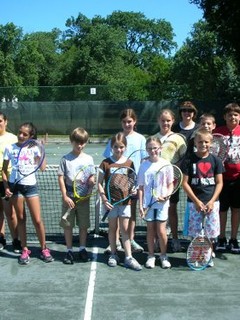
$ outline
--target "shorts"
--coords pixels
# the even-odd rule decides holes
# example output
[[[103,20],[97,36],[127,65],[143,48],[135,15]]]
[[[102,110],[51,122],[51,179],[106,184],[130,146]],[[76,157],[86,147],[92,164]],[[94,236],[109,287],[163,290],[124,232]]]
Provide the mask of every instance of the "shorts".
[[[120,217],[125,218],[130,218],[131,216],[131,206],[129,205],[116,205],[108,214],[108,219]]]
[[[235,208],[240,208],[240,179],[236,179],[238,180],[230,181],[224,180],[223,187],[219,197],[220,205],[220,211],[227,211],[230,207]]]
[[[179,201],[179,197],[180,189],[178,189],[170,198],[170,203],[175,203],[176,205]]]
[[[88,198],[87,200],[78,202],[75,207],[75,208],[72,209],[66,220],[69,222],[69,226],[73,229],[76,225],[80,228],[88,229],[90,226],[90,202]],[[68,209],[68,208],[64,203],[62,206],[62,216],[65,214]]]
[[[0,181],[0,197],[3,198],[5,197],[5,190],[4,186],[3,181]]]
[[[220,233],[220,225],[219,212],[219,208],[220,206],[219,201],[215,201],[217,202],[214,202],[214,207],[211,213],[206,215],[205,216],[204,224],[204,229],[207,236],[207,237],[212,238],[216,238]],[[191,202],[187,202],[187,209],[189,213],[188,226],[188,236],[194,237],[198,235],[201,231],[202,223],[202,214],[197,211],[196,212],[195,204]]]
[[[147,213],[144,219],[146,222],[161,221],[166,221],[168,219],[169,203],[170,202],[166,202],[161,208],[150,208]]]
[[[18,184],[14,185],[13,183],[9,183],[10,190],[13,190],[13,196],[15,196],[20,198],[21,197],[29,198],[39,196],[38,188],[36,184],[34,185],[24,185]]]

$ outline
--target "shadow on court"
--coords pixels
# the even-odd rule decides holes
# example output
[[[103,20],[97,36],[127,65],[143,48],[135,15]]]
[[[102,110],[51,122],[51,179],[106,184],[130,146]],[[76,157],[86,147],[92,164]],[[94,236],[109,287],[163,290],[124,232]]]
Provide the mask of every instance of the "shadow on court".
[[[1,274],[0,295],[1,307],[0,320],[17,320],[21,319],[32,320],[45,319],[49,320],[56,319],[60,320],[67,319],[75,320],[80,319],[106,320],[110,319],[129,320],[158,319],[162,320],[181,319],[185,320],[206,318],[211,320],[220,319],[238,320],[240,310],[239,301],[239,288],[240,278],[239,267],[240,255],[235,255],[228,253],[218,253],[214,260],[215,266],[202,271],[193,271],[188,268],[185,259],[185,252],[177,253],[168,253],[173,268],[166,270],[162,270],[158,261],[156,267],[150,270],[144,267],[148,252],[134,254],[134,256],[143,266],[143,270],[138,272],[126,269],[123,265],[124,254],[120,253],[121,264],[115,268],[111,268],[106,265],[108,256],[103,252],[107,245],[107,239],[103,237],[95,238],[91,235],[88,242],[89,251],[93,252],[93,248],[98,248],[97,257],[93,254],[92,259],[97,258],[96,268],[96,277],[90,291],[93,290],[93,298],[85,309],[87,294],[89,290],[89,278],[93,271],[93,266],[92,262],[82,263],[78,260],[72,265],[66,265],[62,263],[65,253],[65,244],[58,242],[49,242],[48,245],[56,261],[46,264],[39,259],[39,249],[37,244],[31,242],[29,247],[32,252],[30,264],[26,266],[19,266],[17,262],[18,255],[12,253],[11,246],[0,252],[0,264]],[[145,238],[140,238],[140,242],[146,248]],[[78,252],[77,242],[74,251]]]

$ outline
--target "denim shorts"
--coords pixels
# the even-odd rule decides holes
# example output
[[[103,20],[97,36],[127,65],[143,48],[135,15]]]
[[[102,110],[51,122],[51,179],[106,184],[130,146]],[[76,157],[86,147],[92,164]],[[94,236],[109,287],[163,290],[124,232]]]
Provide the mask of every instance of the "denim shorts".
[[[38,189],[36,184],[34,185],[24,185],[18,184],[14,185],[13,183],[9,183],[10,190],[13,190],[13,196],[29,198],[37,196],[39,196],[39,194]]]

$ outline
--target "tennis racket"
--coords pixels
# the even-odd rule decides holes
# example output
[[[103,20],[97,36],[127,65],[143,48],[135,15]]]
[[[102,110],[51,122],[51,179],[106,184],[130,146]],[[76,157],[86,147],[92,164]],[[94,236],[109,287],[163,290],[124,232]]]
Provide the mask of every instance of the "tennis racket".
[[[107,196],[109,203],[115,206],[121,203],[122,203],[131,197],[133,192],[137,189],[137,177],[136,173],[132,168],[128,167],[119,167],[111,173],[106,186]],[[106,219],[110,210],[107,210],[103,216],[101,221],[104,222]]]
[[[201,231],[191,242],[188,247],[186,260],[189,267],[194,270],[198,271],[203,270],[207,267],[212,257],[212,246],[211,242],[204,232],[204,214],[201,215],[203,215],[202,222],[202,227]]]
[[[151,191],[151,199],[149,204],[145,211],[145,216],[151,208],[155,203],[159,202],[159,198],[164,199],[167,201],[180,187],[182,183],[183,175],[179,167],[178,166],[169,164],[170,165],[165,165],[158,170],[155,175],[152,182]],[[173,181],[170,188],[168,187],[168,179],[169,179],[169,181]]]
[[[97,193],[96,180],[97,171],[94,165],[88,165],[86,166],[82,166],[81,168],[74,177],[72,189],[73,189],[73,195],[75,203],[76,204],[81,201],[87,200],[88,199],[93,195]],[[68,220],[67,219],[72,209],[73,208],[68,208],[67,210],[61,218],[60,223],[59,221],[60,226],[70,226],[70,224]]]
[[[45,152],[43,144],[41,143],[37,140],[33,139],[28,140],[22,144],[17,155],[15,166],[17,169],[14,183],[10,183],[10,188],[11,192],[13,192],[16,186],[21,180],[34,173],[41,167],[45,158]],[[3,199],[8,200],[9,198],[10,197],[6,197]]]
[[[213,133],[212,136],[213,136],[213,140],[210,149],[210,153],[211,153],[219,157],[223,163],[225,161],[228,155],[229,148],[228,141],[228,140],[224,135],[216,133]]]
[[[133,163],[135,163],[135,159],[136,160],[140,162],[147,158],[148,156],[148,155],[145,149],[138,149],[136,150],[129,155],[128,158],[129,159],[133,161]]]
[[[185,155],[187,148],[186,140],[184,136],[178,133],[171,133],[165,140],[162,144],[161,149],[161,157],[164,159],[168,160],[172,164],[176,164],[182,160]]]

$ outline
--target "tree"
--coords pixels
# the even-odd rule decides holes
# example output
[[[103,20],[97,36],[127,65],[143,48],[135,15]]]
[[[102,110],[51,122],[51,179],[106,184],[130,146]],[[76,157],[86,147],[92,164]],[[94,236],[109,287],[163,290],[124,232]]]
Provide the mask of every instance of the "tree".
[[[240,68],[240,43],[239,38],[240,28],[239,24],[240,10],[240,0],[190,0],[190,2],[196,4],[202,9],[204,13],[204,17],[209,24],[209,27],[218,35],[218,39],[220,46],[221,46],[230,53],[233,50],[236,58]]]
[[[175,55],[172,72],[172,78],[175,79],[177,85],[179,85],[179,89],[176,93],[179,98],[186,98],[203,100],[226,99],[232,99],[237,96],[239,96],[239,78],[236,66],[231,56],[227,55],[220,50],[218,46],[216,34],[210,30],[207,22],[203,21],[200,21],[194,25],[194,29],[191,33],[191,38],[187,38],[183,46]]]

